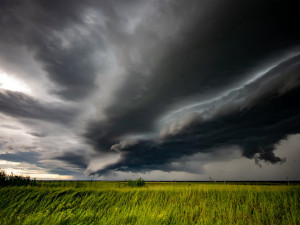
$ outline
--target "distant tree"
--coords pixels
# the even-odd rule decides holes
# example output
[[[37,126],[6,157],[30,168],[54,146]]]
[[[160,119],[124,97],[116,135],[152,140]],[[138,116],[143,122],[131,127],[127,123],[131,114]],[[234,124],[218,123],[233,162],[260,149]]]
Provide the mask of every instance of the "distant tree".
[[[135,180],[128,179],[130,180],[127,180],[127,186],[132,187],[140,187],[144,186],[146,182],[141,178],[139,178]]]

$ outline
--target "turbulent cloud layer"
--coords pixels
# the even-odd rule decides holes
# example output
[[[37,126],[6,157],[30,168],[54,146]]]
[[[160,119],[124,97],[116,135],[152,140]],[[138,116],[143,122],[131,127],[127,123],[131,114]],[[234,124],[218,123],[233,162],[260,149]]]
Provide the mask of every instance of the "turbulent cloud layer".
[[[51,103],[49,104],[40,102],[26,95],[19,92],[5,91],[0,91],[0,106],[1,104],[0,112],[13,117],[30,118],[43,120],[55,122],[66,122],[71,121],[74,114],[72,109],[64,109],[64,105]],[[40,136],[35,134],[33,135]]]
[[[126,1],[63,1],[37,0],[25,1],[5,0],[0,3],[0,124],[0,160],[33,164],[56,174],[82,176],[90,174],[104,176],[114,173],[147,172],[159,171],[196,173],[194,167],[182,166],[195,156],[201,165],[215,160],[227,162],[232,148],[241,152],[242,156],[257,162],[284,163],[286,159],[275,154],[278,144],[289,136],[300,133],[299,107],[298,102],[300,90],[300,34],[298,24],[297,1],[243,1],[233,0],[201,1],[161,1],[157,0],[143,1],[134,0]],[[25,149],[18,142],[22,139],[27,144],[34,147],[34,151]],[[198,173],[206,173],[203,168]]]
[[[244,156],[251,158],[256,157],[272,163],[278,162],[283,160],[274,155],[273,151],[280,140],[284,139],[290,134],[296,134],[300,132],[299,127],[299,121],[300,109],[298,104],[296,103],[299,96],[300,69],[298,61],[293,58],[291,63],[284,63],[274,68],[258,80],[230,92],[216,100],[190,108],[190,113],[186,112],[185,117],[162,128],[159,135],[156,139],[136,140],[125,140],[117,144],[112,146],[112,149],[122,153],[122,159],[118,162],[112,165],[107,166],[107,169],[131,171],[138,170],[150,170],[156,168],[164,169],[163,165],[183,156],[194,154],[198,152],[208,152],[222,147],[239,146]]]

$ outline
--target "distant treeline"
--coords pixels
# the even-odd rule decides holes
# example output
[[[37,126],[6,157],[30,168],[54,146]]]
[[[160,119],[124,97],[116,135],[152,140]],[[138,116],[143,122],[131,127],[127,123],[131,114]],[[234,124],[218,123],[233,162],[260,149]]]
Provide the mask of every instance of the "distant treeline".
[[[9,176],[4,170],[0,170],[0,186],[25,186],[29,185],[33,186],[37,185],[37,181],[35,179],[31,179],[30,176],[14,175],[12,172]]]

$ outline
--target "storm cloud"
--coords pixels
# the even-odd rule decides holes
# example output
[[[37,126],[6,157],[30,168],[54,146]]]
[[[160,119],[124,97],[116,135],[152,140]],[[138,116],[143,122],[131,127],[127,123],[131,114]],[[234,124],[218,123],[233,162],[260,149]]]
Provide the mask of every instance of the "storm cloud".
[[[256,81],[230,93],[218,100],[222,103],[219,107],[217,100],[205,104],[200,107],[193,107],[190,111],[185,113],[183,118],[168,125],[163,126],[158,136],[154,139],[126,140],[122,141],[118,144],[113,145],[111,149],[121,153],[122,157],[120,161],[98,172],[104,172],[108,170],[132,171],[151,170],[157,168],[168,171],[170,167],[164,167],[164,165],[184,156],[192,155],[199,152],[203,153],[213,151],[217,149],[238,146],[245,157],[263,160],[275,163],[285,161],[274,154],[275,145],[291,134],[296,134],[300,132],[299,127],[300,106],[296,103],[300,93],[299,83],[300,79],[300,67],[297,58],[293,58],[289,63],[286,62],[273,69]]]
[[[66,109],[60,104],[39,102],[39,101],[24,94],[19,92],[5,91],[0,91],[0,112],[1,112],[9,116],[20,118],[38,119],[53,122],[67,122],[71,121],[71,120],[74,115],[72,109]]]
[[[275,155],[277,146],[291,135],[300,133],[299,106],[298,102],[300,91],[300,32],[298,28],[297,1],[248,1],[228,0],[206,1],[162,1],[158,0],[142,1],[135,0],[123,1],[70,1],[31,0],[27,1],[3,0],[0,4],[0,124],[0,137],[4,143],[12,142],[14,135],[38,147],[38,153],[44,163],[43,167],[52,172],[70,174],[73,168],[86,174],[105,176],[113,172],[128,173],[162,171],[168,172],[179,171],[194,173],[197,169],[185,169],[179,165],[197,155],[200,164],[217,159],[224,162],[230,159],[230,149],[237,149],[244,158],[272,164],[284,163],[286,158]],[[10,159],[19,163],[17,158]]]
[[[160,7],[156,13],[161,14],[160,10],[164,11],[164,6],[168,9],[164,13],[169,18],[176,20],[179,11],[187,10],[185,20],[180,20],[187,23],[179,31],[173,30],[173,26],[167,27],[163,20],[159,24],[167,30],[172,31],[174,35],[168,38],[169,43],[165,44],[164,40],[153,41],[157,47],[164,47],[165,52],[149,52],[143,63],[144,71],[132,71],[129,78],[118,91],[114,101],[103,111],[108,119],[97,124],[93,120],[87,133],[87,137],[106,148],[121,136],[131,133],[138,133],[151,129],[155,121],[162,113],[180,102],[193,97],[206,98],[220,90],[225,90],[232,85],[244,79],[251,67],[253,69],[264,63],[260,62],[268,57],[274,57],[272,53],[277,52],[278,55],[299,43],[299,33],[291,24],[295,23],[293,4],[286,4],[281,2],[270,5],[262,2],[254,1],[242,5],[236,1],[228,1],[220,2],[218,6],[202,3],[198,5],[188,4],[178,1],[177,4],[167,4]],[[279,19],[278,15],[282,10],[282,6],[291,13],[286,17]],[[159,63],[152,62],[151,57],[160,58]],[[139,26],[136,30],[136,36],[143,35],[138,31]],[[278,27],[283,31],[278,34]],[[153,35],[160,35],[153,31]],[[202,6],[205,10],[202,15]],[[156,22],[155,16],[152,20]],[[268,19],[264,19],[267,15]]]

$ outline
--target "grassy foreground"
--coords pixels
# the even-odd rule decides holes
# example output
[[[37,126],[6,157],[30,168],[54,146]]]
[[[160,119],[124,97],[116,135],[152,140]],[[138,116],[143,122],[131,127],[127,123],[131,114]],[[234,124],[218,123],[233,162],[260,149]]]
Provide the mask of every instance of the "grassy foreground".
[[[126,187],[124,183],[119,182],[40,182],[38,187],[0,187],[0,224],[130,224],[231,224],[300,224],[300,185],[231,185],[202,183],[149,183],[144,187],[136,188]]]

